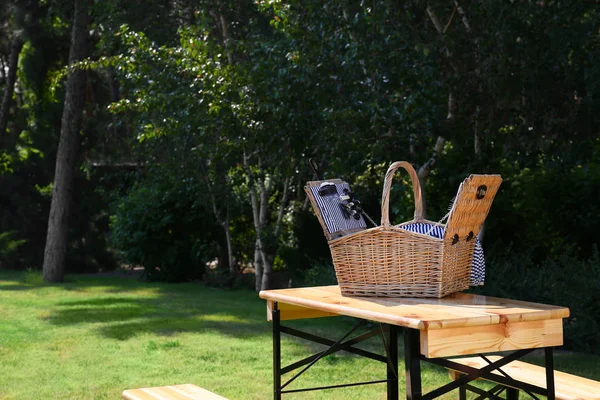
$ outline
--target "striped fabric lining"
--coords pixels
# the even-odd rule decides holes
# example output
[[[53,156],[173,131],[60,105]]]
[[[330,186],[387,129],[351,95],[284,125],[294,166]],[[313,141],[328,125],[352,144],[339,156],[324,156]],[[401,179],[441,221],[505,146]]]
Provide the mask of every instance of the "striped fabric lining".
[[[472,264],[471,275],[471,286],[478,286],[484,284],[485,276],[485,259],[483,249],[479,240],[476,239]],[[433,237],[442,239],[444,235],[444,228],[440,226],[426,223],[413,223],[402,226],[402,228],[412,232],[423,234],[428,234]]]
[[[359,220],[352,217],[346,218],[341,208],[341,202],[338,195],[342,193],[344,189],[351,190],[347,182],[334,184],[338,193],[324,196],[320,196],[318,192],[319,188],[318,186],[310,187],[311,192],[319,208],[318,212],[320,213],[329,233],[332,234],[342,231],[361,229],[366,229],[366,223],[361,215]]]

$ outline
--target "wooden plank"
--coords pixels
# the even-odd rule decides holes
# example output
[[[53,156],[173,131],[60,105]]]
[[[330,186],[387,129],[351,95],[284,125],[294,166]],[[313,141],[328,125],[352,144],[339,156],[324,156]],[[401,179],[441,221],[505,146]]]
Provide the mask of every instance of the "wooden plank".
[[[135,389],[125,390],[122,394],[123,399],[130,400],[213,400],[228,400],[225,398],[192,384],[183,384],[181,385],[177,385]]]
[[[600,382],[558,371],[554,371],[556,398],[558,400],[600,400]],[[514,361],[502,367],[502,370],[515,379],[534,385],[546,388],[546,383],[545,368],[519,361]],[[487,362],[479,357],[469,357],[471,358],[453,359],[455,362],[475,368],[481,368],[487,365]],[[502,357],[497,356],[489,356],[490,361],[496,361]],[[453,374],[450,376],[458,380],[459,374]],[[499,374],[499,372],[495,371],[492,373]]]
[[[342,296],[338,286],[315,287],[260,291],[260,297],[266,300],[298,306],[334,314],[349,316],[422,330],[442,329],[472,326],[480,326],[505,323],[567,318],[569,314],[569,308],[462,293],[452,294],[441,299],[349,297]]]
[[[280,311],[280,320],[287,320],[304,319],[326,317],[331,317],[340,316],[337,314],[331,313],[308,308],[284,303],[278,303],[278,308]],[[267,320],[272,322],[272,317],[273,301],[267,301]]]
[[[421,353],[430,358],[493,352],[554,346],[559,346],[563,344],[563,331],[561,318],[552,320],[530,321],[482,326],[441,329],[430,330],[421,332]]]

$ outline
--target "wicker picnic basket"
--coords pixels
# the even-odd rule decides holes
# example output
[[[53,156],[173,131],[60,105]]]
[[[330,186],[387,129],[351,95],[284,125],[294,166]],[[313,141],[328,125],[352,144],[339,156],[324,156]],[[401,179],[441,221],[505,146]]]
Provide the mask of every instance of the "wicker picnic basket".
[[[413,167],[407,162],[394,162],[386,173],[382,196],[382,211],[381,226],[367,229],[329,240],[335,270],[342,295],[350,296],[403,297],[429,297],[440,298],[452,293],[467,289],[470,284],[470,276],[475,240],[488,213],[493,200],[502,180],[499,175],[471,175],[461,184],[456,198],[448,216],[446,224],[424,220],[421,190],[418,177]],[[393,175],[398,168],[403,168],[409,173],[413,186],[415,205],[414,220],[394,226],[389,223],[389,198]],[[442,239],[402,229],[406,224],[425,223],[444,227],[444,235]]]

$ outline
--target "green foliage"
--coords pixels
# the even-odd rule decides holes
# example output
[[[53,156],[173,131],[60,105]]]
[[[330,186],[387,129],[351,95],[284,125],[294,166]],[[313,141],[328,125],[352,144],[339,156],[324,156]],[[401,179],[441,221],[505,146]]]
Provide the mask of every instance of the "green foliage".
[[[202,202],[196,199],[201,198],[198,182],[192,179],[182,181],[164,171],[157,170],[154,179],[136,185],[125,199],[121,201],[111,222],[113,244],[122,252],[125,263],[144,266],[147,277],[152,280],[183,281],[202,278],[205,272],[207,262],[216,255],[214,236],[215,226],[213,217]]]
[[[17,251],[19,247],[26,243],[26,240],[20,239],[15,239],[15,231],[11,232],[6,232],[0,233],[0,257],[3,258],[11,256]]]
[[[43,275],[41,271],[32,269],[33,268],[28,268],[24,274],[23,277],[23,282],[28,285],[39,286],[44,284],[44,282]]]
[[[310,267],[305,273],[301,280],[302,286],[310,286],[333,285],[337,284],[337,280],[334,268],[332,262],[323,262],[319,263],[313,263]]]
[[[13,172],[13,170],[11,166],[13,160],[12,156],[1,151],[0,156],[0,174],[2,175]]]
[[[514,250],[518,252],[531,253],[535,260],[539,261],[549,256],[558,258],[563,254],[568,253],[580,259],[587,259],[600,243],[595,232],[600,224],[600,208],[597,201],[600,195],[600,159],[596,151],[591,157],[582,162],[563,159],[552,161],[540,161],[534,166],[522,168],[523,163],[503,161],[498,168],[504,178],[504,182],[493,207],[490,222],[487,228],[488,235],[486,241],[491,242],[513,243]]]
[[[305,160],[315,157],[328,177],[341,177],[352,183],[368,213],[378,221],[383,174],[391,161],[405,159],[420,167],[428,160],[439,135],[448,141],[424,183],[428,218],[441,219],[461,180],[471,173],[501,173],[505,179],[484,229],[486,248],[510,244],[515,253],[527,255],[537,265],[569,253],[577,262],[591,258],[598,243],[600,170],[599,116],[600,38],[597,30],[598,10],[593,3],[472,1],[457,6],[449,1],[361,2],[283,1],[167,2],[151,0],[143,7],[120,1],[94,3],[92,27],[96,47],[92,57],[73,67],[88,70],[86,122],[82,137],[82,162],[70,236],[71,269],[97,269],[110,262],[107,251],[108,215],[115,212],[113,238],[128,262],[144,264],[156,279],[182,280],[200,278],[205,260],[224,259],[224,226],[229,227],[237,266],[252,264],[258,229],[269,260],[300,282],[311,266],[330,259],[329,251],[316,219],[305,209],[302,185],[313,176]],[[19,71],[19,107],[13,107],[5,149],[0,152],[2,203],[0,227],[28,240],[19,250],[21,265],[37,265],[41,259],[56,145],[59,129],[71,8],[31,3],[36,18],[22,18],[27,35]],[[394,181],[390,205],[391,221],[400,222],[412,219],[414,207],[409,179],[402,173]],[[263,183],[265,188],[264,226],[257,229],[250,193]],[[126,178],[93,166],[96,159],[110,166],[137,165]],[[206,278],[218,285],[229,279],[220,264]],[[197,265],[163,276],[164,266]],[[288,201],[282,204],[284,182],[290,183]],[[436,15],[445,32],[439,33],[430,15]],[[176,234],[176,225],[189,236]],[[114,212],[108,204],[120,205]]]
[[[17,248],[13,247],[10,254],[0,254],[4,264],[13,267],[33,267],[41,264],[45,239],[47,218],[49,209],[49,197],[43,196],[34,186],[45,181],[45,174],[40,164],[38,156],[33,156],[26,162],[16,160],[12,161],[12,171],[4,174],[0,174],[0,185],[3,189],[0,193],[0,227],[3,231],[14,232],[4,238],[11,240],[18,238],[24,240]]]
[[[329,248],[321,227],[317,219],[313,213],[309,211],[296,210],[291,221],[290,236],[294,239],[289,241],[279,249],[279,256],[286,268],[292,275],[293,279],[301,285],[304,280],[306,274],[316,266],[329,263],[331,258]],[[313,279],[313,282],[320,283]],[[325,284],[324,280],[321,284]]]
[[[49,5],[51,2],[18,1],[14,10],[23,19],[16,34],[20,35],[25,43],[19,57],[17,76],[17,90],[9,115],[8,131],[0,133],[0,185],[3,189],[0,195],[0,231],[17,231],[17,236],[27,240],[9,259],[4,258],[5,264],[15,268],[40,268],[42,264],[53,179],[55,157],[62,115],[62,88],[52,91],[51,85],[53,78],[59,74],[67,60],[69,48],[69,27],[71,3]],[[107,206],[96,194],[92,183],[87,178],[82,170],[76,172],[73,205],[70,215],[70,221],[66,268],[71,271],[90,271],[107,270],[116,266],[106,243],[106,230],[102,231],[101,226],[107,227],[105,211]],[[87,152],[87,142],[83,141],[82,152]],[[88,94],[93,94],[95,87],[89,86]],[[86,112],[87,119],[93,114],[89,108]],[[6,54],[2,47],[2,56],[6,63]]]
[[[549,258],[537,263],[531,256],[524,252],[514,253],[511,247],[502,248],[498,247],[492,251],[487,264],[486,282],[484,288],[479,288],[475,291],[489,295],[564,306],[570,308],[571,314],[565,325],[565,346],[576,350],[600,355],[600,311],[598,307],[600,300],[600,256],[596,250],[589,259],[581,260],[566,253],[556,257]]]

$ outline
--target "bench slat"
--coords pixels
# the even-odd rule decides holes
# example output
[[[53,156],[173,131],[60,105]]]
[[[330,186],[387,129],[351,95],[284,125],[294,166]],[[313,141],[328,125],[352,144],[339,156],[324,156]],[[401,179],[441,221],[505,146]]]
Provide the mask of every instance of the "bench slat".
[[[556,400],[600,400],[600,382],[585,378],[554,370]],[[545,368],[519,361],[514,361],[501,368],[505,372],[513,378],[530,384],[546,388],[546,381]],[[470,357],[466,358],[452,359],[452,361],[471,367],[479,369],[488,365],[486,361],[479,357]],[[492,363],[502,358],[498,356],[488,356]],[[457,380],[460,375],[452,371],[451,377]],[[494,374],[500,375],[499,371],[493,371]]]
[[[223,397],[215,394],[209,391],[192,384],[183,384],[181,385],[176,385],[159,387],[143,388],[125,390],[122,394],[123,399],[128,400],[228,400]]]

